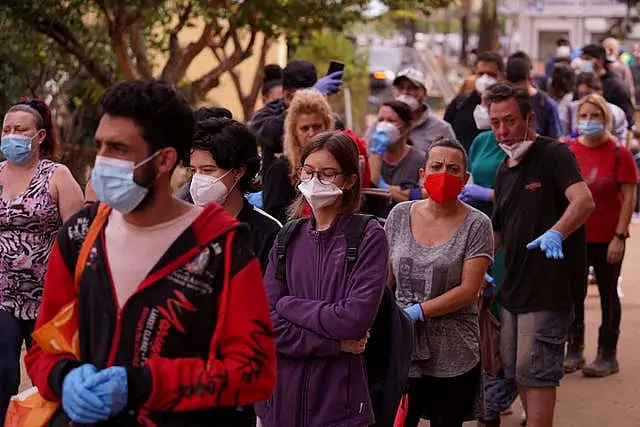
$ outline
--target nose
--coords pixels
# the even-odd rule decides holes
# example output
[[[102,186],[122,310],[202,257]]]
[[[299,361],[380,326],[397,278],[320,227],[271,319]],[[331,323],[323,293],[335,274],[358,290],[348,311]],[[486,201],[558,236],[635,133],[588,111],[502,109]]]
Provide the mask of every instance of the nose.
[[[509,134],[509,130],[508,126],[504,123],[502,123],[502,122],[498,124],[496,129],[494,129],[494,132],[496,132],[496,136],[498,140],[504,140],[508,138]]]

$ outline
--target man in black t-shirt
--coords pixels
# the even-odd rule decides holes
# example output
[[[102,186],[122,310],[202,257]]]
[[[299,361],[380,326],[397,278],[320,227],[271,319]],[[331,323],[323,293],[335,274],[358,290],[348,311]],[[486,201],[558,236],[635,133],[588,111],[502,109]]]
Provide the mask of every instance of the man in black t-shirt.
[[[579,292],[586,280],[586,249],[584,223],[595,207],[590,191],[583,181],[574,156],[566,145],[548,138],[536,136],[534,125],[535,117],[528,92],[506,84],[497,84],[490,89],[487,99],[493,133],[500,146],[507,154],[507,159],[498,169],[494,188],[495,192],[493,220],[496,246],[505,247],[505,277],[498,297],[503,308],[502,317],[501,352],[505,377],[515,379],[531,426],[552,426],[557,384],[563,375],[564,344],[567,338],[571,314],[572,292]]]

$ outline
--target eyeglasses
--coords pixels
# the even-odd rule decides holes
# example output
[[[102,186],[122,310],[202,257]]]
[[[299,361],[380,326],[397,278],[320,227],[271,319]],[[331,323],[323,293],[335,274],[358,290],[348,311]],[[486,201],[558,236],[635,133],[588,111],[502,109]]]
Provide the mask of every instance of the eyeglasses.
[[[297,175],[300,181],[305,182],[310,181],[315,175],[321,183],[327,184],[334,183],[335,179],[339,176],[344,175],[343,173],[333,168],[325,168],[317,171],[312,168],[308,166],[304,166],[297,168]]]

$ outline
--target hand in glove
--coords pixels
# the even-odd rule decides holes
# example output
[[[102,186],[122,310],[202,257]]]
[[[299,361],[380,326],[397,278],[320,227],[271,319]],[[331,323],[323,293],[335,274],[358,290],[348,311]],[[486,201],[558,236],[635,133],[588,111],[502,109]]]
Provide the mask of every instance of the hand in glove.
[[[74,421],[83,424],[91,424],[109,419],[110,414],[109,408],[104,404],[102,400],[93,390],[94,386],[98,385],[97,371],[94,365],[89,364],[85,364],[72,370],[65,376],[62,386],[62,406],[65,413]]]
[[[495,287],[496,287],[494,278],[488,274],[486,272],[485,274],[484,281],[482,291],[482,296],[487,299],[492,299],[495,295]]]
[[[385,132],[381,131],[376,131],[372,137],[371,142],[371,152],[375,154],[383,155],[389,146],[390,144],[390,138]]]
[[[414,323],[420,321],[424,321],[424,314],[420,304],[415,304],[411,306],[406,308],[405,307],[405,312],[411,319]]]
[[[468,203],[475,201],[489,202],[492,189],[483,187],[479,185],[475,184],[468,184],[464,186],[460,195],[460,198],[463,202]]]
[[[320,79],[312,87],[324,95],[331,95],[337,93],[340,89],[340,87],[343,83],[342,79],[343,71],[338,71],[324,77]]]
[[[536,239],[529,243],[526,247],[530,250],[538,248],[544,252],[547,258],[554,259],[562,259],[564,258],[562,245],[563,237],[561,233],[555,230],[550,229]]]
[[[128,399],[128,379],[126,369],[127,368],[116,366],[102,370],[96,374],[96,385],[94,389],[95,394],[100,398],[104,407],[108,409],[110,415],[115,416],[126,407]]]
[[[377,184],[377,188],[382,189],[389,189],[390,187],[384,180],[382,176],[380,176]]]

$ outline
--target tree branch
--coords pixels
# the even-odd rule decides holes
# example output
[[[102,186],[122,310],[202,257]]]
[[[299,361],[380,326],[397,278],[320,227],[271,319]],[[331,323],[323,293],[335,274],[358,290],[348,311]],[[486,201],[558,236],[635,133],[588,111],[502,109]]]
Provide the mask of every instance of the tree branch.
[[[36,31],[50,38],[59,45],[67,52],[74,56],[93,78],[104,88],[111,86],[114,80],[113,75],[106,69],[101,66],[91,57],[89,53],[69,28],[59,22],[49,21],[41,17],[33,17],[33,19],[28,17],[26,23]]]
[[[140,77],[147,79],[152,78],[152,68],[149,60],[148,53],[142,31],[141,24],[138,20],[130,26],[129,31],[130,46],[135,58],[137,71]]]
[[[173,48],[170,52],[169,58],[161,74],[161,79],[174,83],[179,82],[184,76],[188,68],[197,55],[198,55],[208,46],[215,31],[218,27],[215,18],[213,21],[206,24],[198,40],[190,43],[184,48],[178,47],[177,34],[175,36],[175,42]]]
[[[219,80],[222,74],[231,70],[251,56],[257,35],[257,30],[254,26],[251,31],[250,38],[246,48],[243,49],[241,45],[231,55],[226,57],[217,67],[191,83],[190,97],[192,103],[196,103],[205,97],[208,92],[219,84]],[[237,27],[232,30],[237,32]],[[238,37],[237,34],[231,37]],[[230,26],[229,31],[232,31]],[[225,49],[223,44],[222,49]]]

